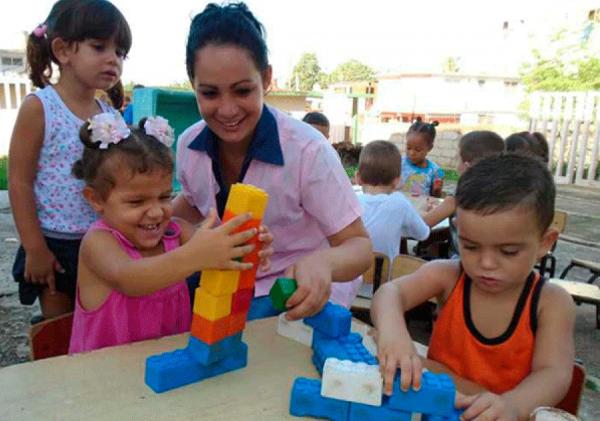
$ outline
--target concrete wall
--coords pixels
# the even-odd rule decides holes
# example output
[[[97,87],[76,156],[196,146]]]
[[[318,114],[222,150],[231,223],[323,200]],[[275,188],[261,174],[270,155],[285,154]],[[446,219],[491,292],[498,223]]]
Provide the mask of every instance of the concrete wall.
[[[458,164],[458,142],[462,134],[459,130],[441,130],[437,132],[433,150],[428,154],[428,158],[444,168],[456,169]],[[403,156],[405,155],[406,147],[406,133],[393,133],[388,140],[397,145]]]

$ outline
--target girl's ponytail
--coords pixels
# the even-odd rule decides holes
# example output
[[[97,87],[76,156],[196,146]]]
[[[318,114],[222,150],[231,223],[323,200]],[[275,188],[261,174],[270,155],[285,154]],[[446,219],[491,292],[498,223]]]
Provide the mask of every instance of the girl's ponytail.
[[[43,88],[49,84],[52,73],[52,68],[51,63],[52,59],[49,42],[45,30],[45,24],[40,24],[33,32],[29,34],[27,42],[27,59],[30,79],[35,86],[39,88]]]
[[[106,91],[107,94],[112,103],[112,106],[116,109],[120,109],[124,102],[124,88],[120,79],[116,84],[107,90]]]

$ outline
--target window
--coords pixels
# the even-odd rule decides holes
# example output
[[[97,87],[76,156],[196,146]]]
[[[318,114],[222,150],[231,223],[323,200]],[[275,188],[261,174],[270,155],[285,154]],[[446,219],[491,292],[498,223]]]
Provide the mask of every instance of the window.
[[[2,57],[2,65],[10,65],[8,66],[12,65],[12,59],[9,57]]]
[[[21,58],[13,58],[12,60],[12,64],[16,66],[22,66],[23,64],[23,59]]]

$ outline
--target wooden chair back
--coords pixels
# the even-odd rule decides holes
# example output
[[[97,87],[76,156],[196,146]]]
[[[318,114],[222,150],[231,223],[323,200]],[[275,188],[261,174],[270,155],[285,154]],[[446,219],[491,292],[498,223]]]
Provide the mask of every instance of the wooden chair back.
[[[363,282],[369,284],[373,284],[373,293],[379,288],[379,286],[387,281],[389,277],[390,261],[387,255],[377,252],[373,252],[373,258],[372,263],[368,270],[363,274]]]
[[[586,372],[584,367],[580,362],[576,361],[573,367],[573,373],[571,383],[566,395],[560,403],[556,407],[572,414],[573,415],[577,416],[585,384]]]
[[[426,261],[421,258],[413,256],[400,254],[394,258],[392,263],[391,274],[391,279],[394,279],[412,273],[422,266]]]
[[[567,221],[567,213],[563,211],[557,210],[555,210],[553,221],[551,223],[550,227],[556,229],[559,233],[563,233],[566,227]]]
[[[58,356],[67,354],[71,335],[73,319],[73,313],[71,312],[36,324],[30,327],[29,335],[30,351],[31,360],[35,360]]]

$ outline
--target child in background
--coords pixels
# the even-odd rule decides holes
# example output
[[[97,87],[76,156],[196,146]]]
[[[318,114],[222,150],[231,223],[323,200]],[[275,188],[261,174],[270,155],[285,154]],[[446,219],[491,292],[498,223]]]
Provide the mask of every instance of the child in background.
[[[82,159],[74,163],[73,172],[76,177],[85,181],[84,196],[101,218],[93,224],[83,238],[80,255],[77,296],[69,352],[74,353],[189,331],[191,316],[190,301],[185,277],[194,272],[206,269],[244,270],[251,268],[251,264],[234,261],[252,250],[252,245],[237,246],[248,240],[256,233],[254,228],[232,235],[234,230],[250,219],[249,214],[241,215],[216,228],[211,228],[216,220],[216,213],[213,209],[195,233],[191,224],[172,216],[172,181],[174,165],[170,147],[173,142],[173,130],[162,117],[143,119],[137,128],[129,129],[118,112],[96,115],[81,128],[81,140],[85,147]],[[262,250],[258,254],[264,260],[271,251]],[[270,242],[270,235],[263,233],[259,240]]]
[[[431,123],[423,123],[420,117],[410,126],[406,136],[406,155],[403,160],[401,174],[401,189],[416,196],[423,195],[428,195],[436,197],[440,197],[442,191],[444,172],[436,163],[426,158],[428,153],[432,150],[436,133],[435,127],[439,124],[436,120]]]
[[[482,130],[470,132],[461,137],[458,147],[459,148],[458,155],[459,160],[457,169],[460,176],[470,167],[480,160],[487,157],[500,155],[504,150],[504,141],[496,132]],[[449,194],[440,204],[426,213],[423,218],[431,228],[443,220],[452,216],[456,210],[456,201],[453,194]],[[458,251],[457,245],[454,250]]]
[[[546,165],[549,161],[549,150],[548,143],[544,135],[538,132],[520,132],[510,135],[505,139],[506,151],[510,153],[523,153],[539,157]]]
[[[120,11],[109,2],[102,0],[61,0],[54,4],[46,20],[28,36],[27,52],[31,81],[39,89],[24,100],[16,120],[11,140],[9,155],[9,191],[12,211],[21,242],[13,267],[13,277],[19,284],[19,296],[22,304],[31,305],[39,297],[43,317],[50,318],[73,310],[79,247],[84,233],[97,216],[81,195],[84,183],[71,175],[72,164],[82,155],[83,147],[79,140],[79,130],[84,121],[94,115],[111,109],[106,103],[95,99],[96,90],[107,91],[115,107],[119,107],[123,100],[120,79],[123,61],[131,47],[131,36],[128,24]],[[60,74],[57,84],[50,83],[54,64],[58,67]]]
[[[403,313],[433,297],[437,297],[442,308],[435,323],[424,366],[431,370],[449,372],[460,384],[464,378],[469,382],[469,394],[479,386],[479,392],[471,396],[457,395],[457,407],[466,409],[460,419],[524,420],[535,407],[556,405],[565,395],[571,380],[574,351],[573,335],[575,312],[572,299],[562,288],[546,283],[533,269],[534,264],[549,250],[559,234],[550,227],[554,211],[555,189],[552,176],[539,160],[517,155],[503,155],[484,159],[466,171],[459,181],[456,194],[457,206],[456,220],[459,234],[461,260],[436,261],[425,264],[414,273],[385,284],[376,293],[373,301],[372,316],[377,332],[378,355],[387,393],[391,392],[391,384],[397,369],[401,368],[400,381],[402,389],[419,388],[423,363],[417,354],[406,327]],[[466,391],[463,384],[458,390]]]
[[[387,255],[391,262],[399,253],[401,237],[409,237],[419,240],[425,240],[429,235],[429,228],[422,219],[417,211],[403,193],[396,191],[399,181],[401,161],[401,155],[397,147],[391,142],[381,140],[368,143],[361,151],[356,179],[358,184],[362,187],[363,194],[358,195],[362,210],[362,218],[373,244],[373,250]],[[372,296],[371,285],[364,285],[361,289],[361,295]]]
[[[329,139],[330,125],[329,121],[326,116],[322,113],[318,112],[309,112],[303,117],[302,121],[312,126],[320,132],[321,132],[326,139]]]

